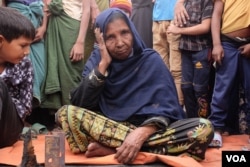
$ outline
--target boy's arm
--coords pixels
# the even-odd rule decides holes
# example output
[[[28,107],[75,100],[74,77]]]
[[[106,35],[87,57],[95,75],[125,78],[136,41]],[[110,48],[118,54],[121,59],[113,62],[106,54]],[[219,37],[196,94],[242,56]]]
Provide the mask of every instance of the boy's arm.
[[[45,0],[43,0],[44,5],[43,10],[43,20],[41,26],[36,29],[36,35],[34,41],[35,42],[42,40],[46,31],[47,27],[48,18],[47,11],[48,7],[47,5],[47,1]]]
[[[210,31],[211,23],[211,18],[206,18],[208,19],[204,19],[201,23],[191,27],[178,27],[173,24],[171,24],[168,28],[167,32],[170,33],[186,35],[200,35],[208,33]]]
[[[212,39],[213,43],[213,47],[212,54],[214,61],[215,61],[220,64],[221,64],[222,59],[224,56],[224,52],[221,43],[221,37],[220,39],[221,31],[221,23],[223,11],[224,5],[225,4],[221,1],[223,0],[215,0],[214,3],[214,8],[212,16],[211,27]]]
[[[97,16],[99,15],[100,11],[96,2],[96,0],[91,0],[91,28],[95,27],[94,26],[95,21]]]
[[[82,60],[84,57],[84,48],[85,40],[89,23],[90,15],[90,1],[92,0],[83,0],[82,3],[82,15],[81,20],[80,27],[77,39],[71,50],[70,54],[70,58],[72,62],[74,62]]]
[[[14,102],[18,112],[21,117],[23,121],[25,121],[25,117],[31,113],[32,112],[32,108],[33,90],[33,74],[34,76],[32,64],[30,60],[26,57],[19,63],[19,64],[14,67],[15,69],[13,70],[19,70],[23,71],[22,76],[22,81],[19,85],[19,96],[15,97],[12,97],[13,102]],[[13,77],[17,77],[17,78],[19,77],[15,76]],[[21,72],[20,73],[21,75]]]
[[[184,27],[179,27],[178,29],[177,25],[170,25],[168,29],[168,32],[171,33],[185,35],[201,35],[209,33],[211,28],[211,20],[213,9],[213,4],[212,0],[203,0],[202,4],[200,1],[198,2],[187,4],[186,8],[191,11],[200,3],[201,7],[200,12],[202,12],[198,15],[192,15],[192,18],[190,15],[190,24]],[[180,0],[176,3],[185,2],[185,0],[184,0]]]

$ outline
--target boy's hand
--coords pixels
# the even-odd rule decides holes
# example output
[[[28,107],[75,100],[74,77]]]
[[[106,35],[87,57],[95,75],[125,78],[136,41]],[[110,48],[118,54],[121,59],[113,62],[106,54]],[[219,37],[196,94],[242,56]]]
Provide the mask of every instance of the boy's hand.
[[[213,47],[212,54],[213,60],[219,64],[220,66],[222,63],[223,58],[224,56],[224,51],[222,46],[220,45],[214,45]]]
[[[82,60],[84,57],[84,44],[81,42],[77,42],[73,45],[73,49],[72,47],[70,54],[70,58],[72,62],[76,62]]]
[[[188,19],[189,21],[189,16],[183,4],[184,4],[184,1],[179,1],[181,2],[177,2],[174,10],[174,24],[179,27],[183,27],[187,22]]]
[[[244,45],[240,47],[239,46],[239,50],[240,50],[242,55],[248,58],[250,58],[250,44],[245,44],[247,45]]]
[[[168,27],[167,32],[167,33],[180,34],[181,32],[181,28],[178,27],[171,23]]]
[[[43,39],[46,29],[47,28],[41,27],[40,27],[36,29],[36,33],[35,38],[33,41],[33,42],[37,42]]]

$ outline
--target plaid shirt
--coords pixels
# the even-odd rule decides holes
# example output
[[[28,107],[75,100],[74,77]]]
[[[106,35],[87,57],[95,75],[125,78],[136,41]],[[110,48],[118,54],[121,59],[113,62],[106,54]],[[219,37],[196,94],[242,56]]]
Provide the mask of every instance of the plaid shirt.
[[[187,11],[190,18],[191,19],[187,21],[186,27],[190,27],[201,23],[204,19],[210,18],[212,17],[213,7],[213,0],[186,0],[185,3],[185,7]],[[183,50],[196,51],[200,51],[211,46],[211,34],[209,31],[209,33],[201,35],[182,35],[180,42],[179,48]]]
[[[26,116],[30,114],[31,112],[32,106],[32,102],[33,94],[32,96],[33,80],[33,70],[31,62],[29,58],[25,57],[20,63],[15,65],[9,63],[5,69],[5,73],[2,77],[8,88],[9,93],[16,107],[18,113],[20,117],[24,120]]]

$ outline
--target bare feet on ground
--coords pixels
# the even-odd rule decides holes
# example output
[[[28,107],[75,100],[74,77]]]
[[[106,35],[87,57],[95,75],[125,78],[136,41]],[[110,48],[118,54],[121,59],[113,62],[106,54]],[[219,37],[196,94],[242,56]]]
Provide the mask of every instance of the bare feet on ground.
[[[85,154],[86,157],[91,157],[104,156],[108,155],[113,154],[116,152],[115,149],[110,148],[102,145],[96,142],[92,142],[94,143],[90,143],[88,146],[87,150]]]

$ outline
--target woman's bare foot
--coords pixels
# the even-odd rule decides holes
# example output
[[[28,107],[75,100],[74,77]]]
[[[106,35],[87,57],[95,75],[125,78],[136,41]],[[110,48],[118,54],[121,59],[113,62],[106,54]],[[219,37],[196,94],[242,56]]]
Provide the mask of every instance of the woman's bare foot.
[[[85,156],[88,157],[106,156],[107,155],[114,154],[116,152],[115,149],[110,148],[102,145],[96,142],[91,143],[89,144],[86,153],[85,151]]]

